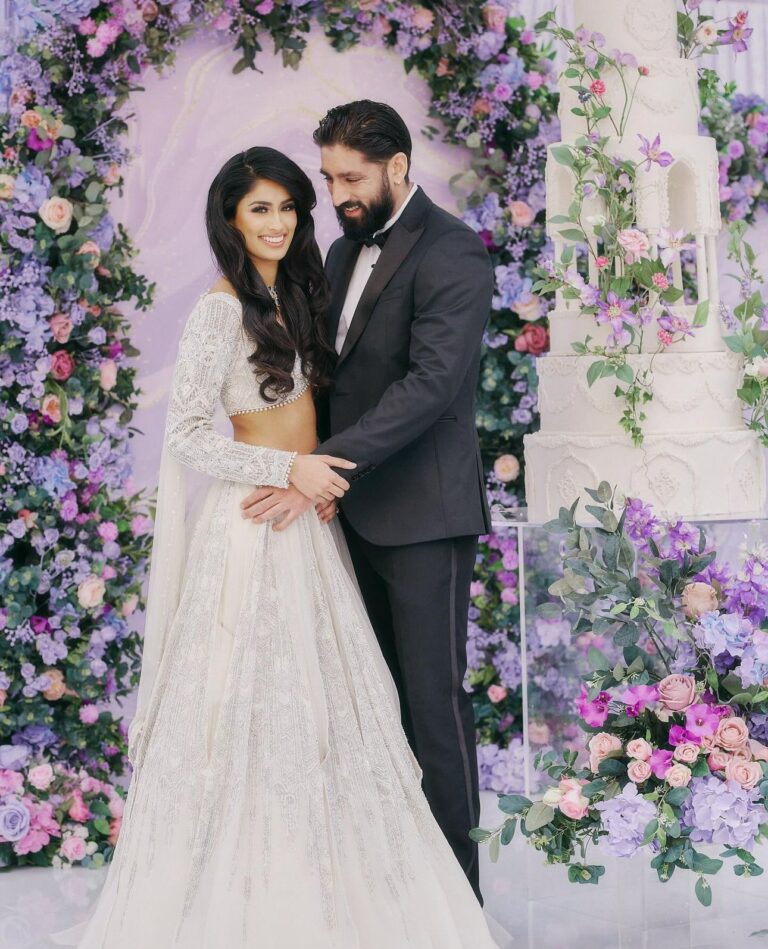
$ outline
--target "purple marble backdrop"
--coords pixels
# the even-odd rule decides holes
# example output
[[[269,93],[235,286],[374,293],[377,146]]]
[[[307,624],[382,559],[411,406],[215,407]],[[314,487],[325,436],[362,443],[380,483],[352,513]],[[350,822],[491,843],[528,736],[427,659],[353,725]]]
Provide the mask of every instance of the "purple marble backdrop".
[[[126,172],[124,194],[113,205],[115,217],[126,225],[139,250],[138,269],[157,284],[156,303],[149,312],[133,314],[133,340],[139,351],[140,408],[134,422],[143,434],[133,441],[136,485],[154,487],[157,478],[163,422],[178,338],[195,299],[216,279],[202,221],[209,183],[225,160],[245,147],[260,144],[283,150],[308,172],[318,192],[317,228],[323,254],[340,231],[319,170],[319,152],[310,137],[318,121],[330,106],[361,97],[388,101],[404,116],[414,139],[413,177],[437,203],[453,211],[457,210],[448,184],[451,177],[467,169],[468,154],[462,149],[427,140],[420,130],[427,124],[428,86],[417,75],[406,76],[401,60],[392,52],[363,46],[339,55],[318,32],[311,39],[299,71],[284,69],[280,58],[267,52],[258,59],[262,73],[231,74],[236,57],[220,38],[199,35],[182,46],[175,70],[162,77],[149,73],[144,83],[146,91],[131,98],[129,143],[136,157]]]

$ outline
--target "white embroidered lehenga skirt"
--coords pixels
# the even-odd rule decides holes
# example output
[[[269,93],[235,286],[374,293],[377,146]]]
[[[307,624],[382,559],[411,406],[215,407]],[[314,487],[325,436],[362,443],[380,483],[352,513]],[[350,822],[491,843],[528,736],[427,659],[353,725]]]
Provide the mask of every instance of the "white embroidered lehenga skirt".
[[[419,771],[401,728],[394,689],[349,570],[337,525],[322,525],[312,508],[282,533],[240,518],[239,503],[251,490],[246,486],[219,480],[209,490],[190,547],[180,601],[147,713],[147,740],[140,746],[119,840],[103,892],[79,944],[82,949],[486,949],[494,947],[481,910],[421,792]]]

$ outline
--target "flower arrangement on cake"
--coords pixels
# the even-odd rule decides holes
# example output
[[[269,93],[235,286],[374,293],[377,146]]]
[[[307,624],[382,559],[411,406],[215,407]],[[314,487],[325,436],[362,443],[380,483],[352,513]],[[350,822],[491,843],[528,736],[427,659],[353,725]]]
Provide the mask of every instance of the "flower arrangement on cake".
[[[549,863],[567,865],[571,882],[597,884],[605,868],[586,859],[588,844],[599,844],[619,858],[645,853],[663,883],[678,869],[697,873],[696,894],[706,906],[712,901],[707,876],[718,872],[726,860],[733,861],[736,875],[752,877],[763,872],[752,852],[756,843],[768,835],[768,546],[745,549],[735,570],[719,560],[704,532],[681,521],[663,522],[640,500],[620,500],[608,483],[587,492],[594,503],[586,506],[600,526],[588,529],[575,523],[576,504],[544,527],[555,535],[565,534],[563,574],[549,589],[567,609],[575,637],[591,631],[607,639],[622,657],[616,662],[594,646],[589,653],[590,671],[576,704],[586,737],[584,757],[575,750],[542,753],[536,763],[554,782],[537,802],[520,795],[500,795],[499,805],[506,818],[494,831],[475,829],[473,838],[490,843],[493,859],[518,828]],[[539,608],[544,616],[561,616],[561,604],[551,602]],[[701,851],[701,845],[716,845],[718,856]]]

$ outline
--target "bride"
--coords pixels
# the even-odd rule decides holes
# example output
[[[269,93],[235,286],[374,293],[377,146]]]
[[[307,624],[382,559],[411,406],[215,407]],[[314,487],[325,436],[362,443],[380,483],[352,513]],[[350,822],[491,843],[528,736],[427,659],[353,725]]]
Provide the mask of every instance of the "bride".
[[[322,337],[327,291],[311,213],[316,199],[310,180],[292,160],[269,148],[252,148],[228,160],[209,189],[206,217],[209,238],[223,278],[194,306],[180,342],[165,432],[138,708],[128,741],[134,768],[122,829],[103,891],[79,944],[81,949],[402,949],[491,949],[494,945],[479,905],[421,791],[419,769],[401,728],[396,692],[365,612],[333,513],[350,483],[338,471],[356,467],[343,459],[313,455],[316,441],[313,393],[328,385],[333,353]],[[295,486],[307,497],[307,511],[285,529],[243,518],[239,505],[256,485]],[[186,522],[185,468],[213,477],[193,530]],[[218,434],[211,420],[220,401],[233,426],[233,439]]]

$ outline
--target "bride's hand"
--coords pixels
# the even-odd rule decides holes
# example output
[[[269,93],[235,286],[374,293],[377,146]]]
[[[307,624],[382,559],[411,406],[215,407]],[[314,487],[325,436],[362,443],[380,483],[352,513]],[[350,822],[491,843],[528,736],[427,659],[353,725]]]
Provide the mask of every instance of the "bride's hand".
[[[337,457],[325,455],[297,455],[293,463],[289,477],[289,482],[308,498],[314,501],[321,499],[328,501],[343,497],[351,485],[343,477],[335,472],[333,468],[353,469],[357,467],[356,463]]]

